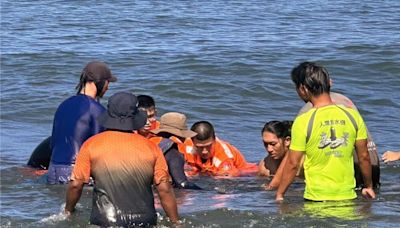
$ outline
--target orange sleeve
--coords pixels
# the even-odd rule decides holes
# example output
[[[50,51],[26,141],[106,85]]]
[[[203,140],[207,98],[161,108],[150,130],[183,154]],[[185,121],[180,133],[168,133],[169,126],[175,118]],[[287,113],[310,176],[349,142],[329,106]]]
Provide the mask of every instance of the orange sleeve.
[[[229,159],[225,161],[221,163],[221,164],[216,170],[214,174],[214,175],[219,176],[239,176],[240,173],[238,168],[233,164],[233,160],[231,159]]]
[[[153,150],[155,155],[154,177],[154,179],[153,181],[156,186],[162,182],[172,182],[171,178],[169,175],[167,163],[163,154],[161,150],[158,146],[154,144]]]
[[[91,167],[90,160],[90,153],[88,143],[84,143],[78,153],[75,164],[74,168],[71,175],[71,180],[80,180],[84,182],[85,183],[89,183],[90,177],[90,171]]]
[[[244,157],[238,149],[230,144],[228,144],[229,147],[233,154],[234,158],[233,157],[233,162],[235,167],[240,169],[246,167],[247,163],[247,162]]]

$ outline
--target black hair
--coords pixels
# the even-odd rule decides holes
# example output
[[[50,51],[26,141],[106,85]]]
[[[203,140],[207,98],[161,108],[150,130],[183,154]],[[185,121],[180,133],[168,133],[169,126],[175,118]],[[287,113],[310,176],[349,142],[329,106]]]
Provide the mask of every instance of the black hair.
[[[79,82],[75,88],[77,90],[77,94],[79,94],[82,89],[85,89],[85,86],[87,82],[94,82],[96,87],[96,97],[100,97],[100,96],[103,91],[106,81],[107,80],[92,80],[88,78],[88,76],[85,71],[83,71],[80,76],[80,78]]]
[[[311,62],[304,62],[292,69],[291,76],[292,81],[293,81],[298,89],[302,84],[306,87],[313,96],[317,96],[323,93],[330,93],[330,77],[328,72],[325,67],[320,66],[315,63]]]
[[[153,98],[151,96],[147,95],[139,95],[137,96],[138,102],[138,107],[140,108],[144,108],[146,109],[154,106],[155,108],[155,102]]]
[[[191,130],[197,133],[197,135],[193,138],[200,141],[203,141],[208,139],[212,137],[214,140],[215,138],[215,133],[213,125],[210,122],[206,121],[198,121],[192,125]]]
[[[293,123],[293,121],[271,121],[266,123],[261,131],[261,135],[262,134],[265,132],[270,132],[274,134],[279,138],[285,138],[289,136],[290,138],[291,134],[291,127]]]

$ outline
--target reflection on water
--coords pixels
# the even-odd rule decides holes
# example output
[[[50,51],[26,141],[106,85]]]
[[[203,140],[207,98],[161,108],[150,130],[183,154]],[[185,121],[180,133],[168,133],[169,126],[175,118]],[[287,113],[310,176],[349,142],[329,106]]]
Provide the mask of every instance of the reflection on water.
[[[363,203],[357,205],[354,201],[342,201],[338,202],[304,202],[304,212],[308,214],[311,217],[315,217],[323,219],[326,218],[334,218],[344,220],[358,220],[362,219],[367,218],[370,213],[371,206],[371,202]]]

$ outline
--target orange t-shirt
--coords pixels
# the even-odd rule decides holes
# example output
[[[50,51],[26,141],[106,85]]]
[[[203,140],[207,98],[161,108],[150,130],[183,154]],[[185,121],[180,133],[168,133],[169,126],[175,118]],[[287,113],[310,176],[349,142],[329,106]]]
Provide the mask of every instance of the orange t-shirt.
[[[168,171],[168,167],[164,157],[161,151],[157,145],[140,135],[132,133],[115,131],[106,131],[90,138],[83,144],[78,154],[74,168],[71,177],[72,180],[81,180],[87,184],[91,175],[95,181],[94,188],[94,196],[91,220],[91,224],[96,224],[103,219],[109,219],[104,205],[112,205],[115,210],[115,218],[117,222],[112,224],[123,225],[126,223],[117,223],[120,221],[146,222],[155,218],[154,198],[152,190],[152,184],[157,184],[171,181]]]

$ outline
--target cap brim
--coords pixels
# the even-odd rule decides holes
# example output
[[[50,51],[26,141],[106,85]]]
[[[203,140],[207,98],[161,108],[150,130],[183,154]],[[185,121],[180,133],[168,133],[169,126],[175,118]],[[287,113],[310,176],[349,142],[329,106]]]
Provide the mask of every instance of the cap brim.
[[[173,134],[180,137],[187,138],[191,138],[197,135],[197,133],[193,131],[189,130],[182,130],[174,128],[158,128],[160,129],[156,129],[149,131],[153,133],[153,134],[157,134],[161,132],[165,132]]]
[[[107,80],[110,82],[116,82],[117,80],[117,79],[114,75],[110,75],[112,76]]]
[[[108,129],[114,129],[126,131],[132,131],[137,130],[145,126],[145,125],[147,121],[147,113],[140,111],[133,117],[135,118],[125,118],[127,119],[116,118],[111,116],[106,112],[99,116],[97,119],[100,125]]]
[[[140,111],[135,115],[133,127],[134,129],[132,130],[138,130],[144,127],[147,121],[147,112],[141,111]]]

